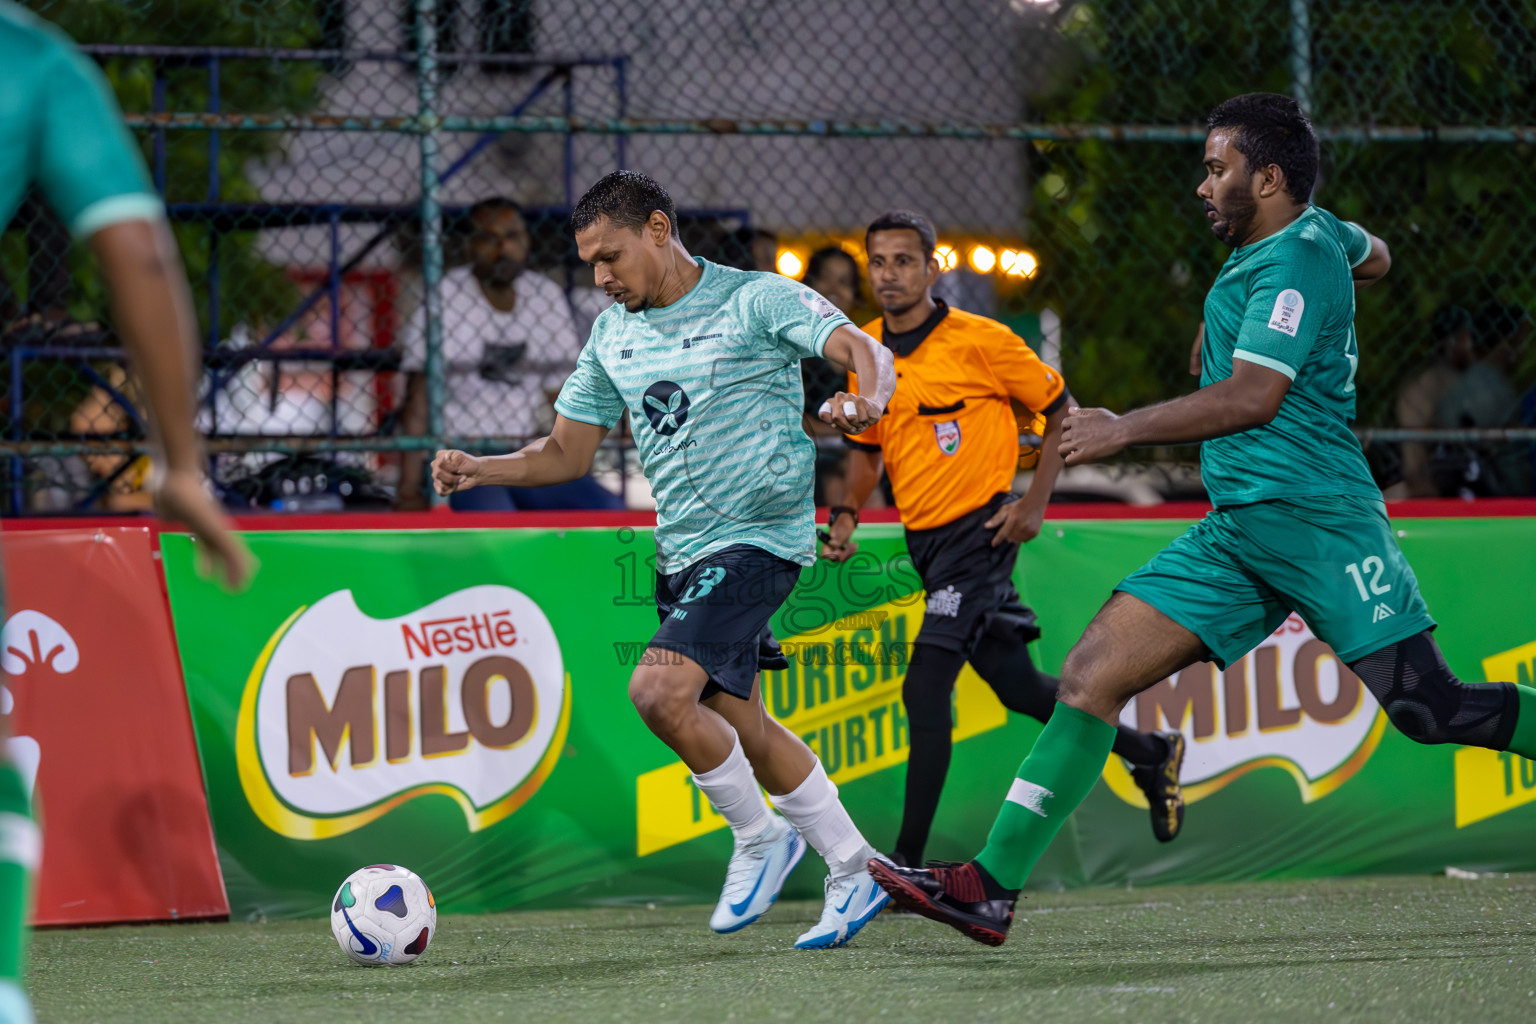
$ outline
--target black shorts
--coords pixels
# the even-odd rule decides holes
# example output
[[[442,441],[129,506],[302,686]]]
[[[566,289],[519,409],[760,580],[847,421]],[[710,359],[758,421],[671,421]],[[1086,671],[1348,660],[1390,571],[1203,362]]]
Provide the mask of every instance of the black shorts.
[[[789,667],[769,626],[769,621],[790,594],[803,567],[750,545],[738,544],[723,549],[671,574],[657,574],[655,601],[661,624],[649,646],[682,654],[704,667],[709,678],[700,695],[701,700],[721,691],[748,700],[759,669],[780,670]]]
[[[926,530],[906,530],[906,543],[915,568],[924,583],[928,605],[916,641],[967,654],[984,633],[1017,634],[1027,643],[1040,636],[1034,613],[1023,604],[1011,578],[1018,553],[1018,544],[991,545],[996,529],[983,526],[1001,507],[1019,496],[1000,492],[981,507],[945,525]]]

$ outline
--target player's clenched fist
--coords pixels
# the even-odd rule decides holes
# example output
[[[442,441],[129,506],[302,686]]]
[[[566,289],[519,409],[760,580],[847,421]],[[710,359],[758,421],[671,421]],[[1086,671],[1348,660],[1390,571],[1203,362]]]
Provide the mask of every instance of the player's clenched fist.
[[[433,485],[438,495],[445,496],[474,487],[478,481],[481,459],[459,450],[438,450],[431,466]]]
[[[834,425],[845,433],[854,434],[861,433],[881,418],[883,411],[878,405],[859,395],[845,392],[839,392],[821,404],[818,417],[824,422]]]

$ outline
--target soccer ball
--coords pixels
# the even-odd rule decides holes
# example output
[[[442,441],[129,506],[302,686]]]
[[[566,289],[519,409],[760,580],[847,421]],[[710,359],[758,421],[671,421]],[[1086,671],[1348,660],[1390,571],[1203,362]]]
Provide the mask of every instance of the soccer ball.
[[[414,961],[425,951],[435,932],[436,908],[432,894],[421,878],[404,867],[381,864],[368,866],[353,873],[340,886],[332,903],[331,920],[333,934],[340,948],[355,962],[368,966],[400,966]]]

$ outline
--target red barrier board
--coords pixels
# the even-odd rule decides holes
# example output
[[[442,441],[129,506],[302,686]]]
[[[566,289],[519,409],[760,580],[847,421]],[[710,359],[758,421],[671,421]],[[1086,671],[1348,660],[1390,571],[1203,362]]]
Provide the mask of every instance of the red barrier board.
[[[0,657],[5,676],[0,705],[11,710],[10,754],[28,781],[35,779],[34,804],[43,828],[43,857],[34,912],[36,924],[75,924],[227,915],[228,905],[214,847],[199,764],[152,532],[143,526],[6,534],[0,540],[4,558],[6,613]]]

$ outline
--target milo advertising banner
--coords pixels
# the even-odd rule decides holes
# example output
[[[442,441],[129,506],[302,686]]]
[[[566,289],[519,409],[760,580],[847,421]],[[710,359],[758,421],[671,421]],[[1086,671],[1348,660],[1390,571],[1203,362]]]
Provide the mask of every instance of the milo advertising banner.
[[[712,902],[730,850],[729,833],[673,753],[647,732],[628,701],[627,682],[656,626],[649,531],[610,529],[249,534],[263,568],[249,591],[232,597],[196,576],[190,540],[163,537],[168,588],[232,915],[316,915],[344,875],[367,862],[402,862],[427,878],[447,911],[655,901]],[[1141,729],[1181,729],[1190,741],[1185,777],[1190,803],[1184,835],[1167,846],[1153,839],[1144,800],[1118,758],[1041,864],[1032,885],[1118,884],[1374,871],[1536,868],[1536,764],[1483,750],[1419,746],[1397,734],[1362,684],[1296,616],[1238,665],[1194,665],[1127,704],[1122,720]],[[762,680],[767,708],[818,752],[856,820],[877,845],[889,846],[899,823],[909,731],[900,688],[926,603],[895,526],[864,526],[851,563],[810,567],[773,624],[791,666]],[[1512,596],[1536,576],[1536,524],[1515,520],[1408,521],[1400,525],[1452,665],[1465,679],[1531,679],[1536,658],[1536,614]],[[1053,522],[1022,554],[1017,581],[1045,629],[1036,657],[1053,671],[1115,582],[1184,528],[1175,522]],[[951,707],[955,752],[929,855],[961,858],[977,849],[1039,725],[1008,713],[968,666],[957,683]],[[787,888],[790,896],[819,896],[822,866],[810,856]]]

